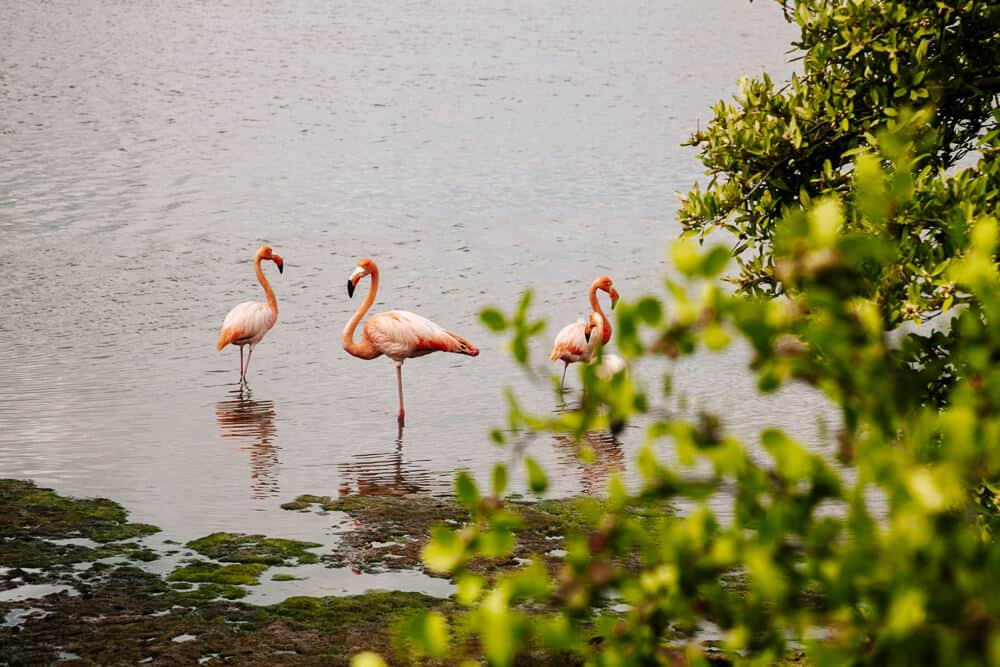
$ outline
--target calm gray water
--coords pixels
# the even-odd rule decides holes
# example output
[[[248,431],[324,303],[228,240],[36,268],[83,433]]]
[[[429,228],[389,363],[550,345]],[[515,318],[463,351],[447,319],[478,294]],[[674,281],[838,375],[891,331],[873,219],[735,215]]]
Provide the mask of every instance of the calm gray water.
[[[555,408],[550,386],[530,384],[475,314],[489,304],[510,309],[525,286],[536,290],[535,314],[550,321],[544,342],[534,350],[536,364],[547,369],[548,345],[560,326],[585,314],[589,281],[608,272],[625,300],[661,290],[668,242],[677,235],[675,195],[702,175],[693,150],[679,146],[746,72],[789,73],[785,52],[794,32],[772,4],[732,0],[492,2],[446,0],[362,2],[29,0],[0,3],[0,476],[35,479],[69,494],[109,496],[180,541],[223,528],[311,538],[326,525],[322,518],[283,512],[278,505],[302,493],[448,491],[454,471],[465,467],[484,480],[492,464],[512,455],[488,443],[488,429],[504,421],[503,387],[514,386],[528,407],[542,413]],[[467,337],[483,350],[478,358],[438,354],[406,363],[407,427],[397,438],[394,370],[389,360],[360,361],[341,351],[340,332],[362,297],[346,298],[346,278],[363,255],[378,260],[383,283],[375,309],[412,309]],[[829,410],[817,395],[794,386],[771,398],[754,397],[743,348],[688,359],[671,369],[692,410],[710,405],[733,431],[750,439],[764,426],[779,425],[820,448],[815,421]],[[238,353],[214,350],[221,321],[233,304],[262,297],[249,260],[264,241],[285,258],[284,276],[267,265],[280,305],[279,322],[255,351],[247,395],[237,392]],[[629,428],[619,441],[597,438],[598,468],[580,465],[567,441],[539,437],[528,448],[550,468],[554,494],[600,493],[609,470],[623,469],[629,478],[642,431]],[[652,362],[634,370],[649,387],[657,387],[667,365]]]

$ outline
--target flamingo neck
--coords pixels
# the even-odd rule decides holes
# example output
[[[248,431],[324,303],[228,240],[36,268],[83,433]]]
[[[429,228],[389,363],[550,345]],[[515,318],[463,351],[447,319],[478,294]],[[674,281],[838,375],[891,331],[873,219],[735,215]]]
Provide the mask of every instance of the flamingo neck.
[[[262,269],[261,263],[262,259],[259,255],[255,259],[255,271],[257,278],[265,293],[268,305],[276,319],[278,310],[276,297]]]
[[[600,315],[602,322],[602,344],[608,344],[612,334],[611,324],[601,307],[597,297],[598,286],[595,284],[591,286],[589,294],[589,300],[593,311]]]
[[[376,357],[380,354],[369,339],[362,333],[361,342],[354,343],[354,332],[364,316],[374,303],[379,283],[379,274],[377,268],[373,268],[370,274],[371,278],[371,286],[365,299],[346,325],[343,332],[342,343],[344,350],[354,356],[365,359],[371,359]]]

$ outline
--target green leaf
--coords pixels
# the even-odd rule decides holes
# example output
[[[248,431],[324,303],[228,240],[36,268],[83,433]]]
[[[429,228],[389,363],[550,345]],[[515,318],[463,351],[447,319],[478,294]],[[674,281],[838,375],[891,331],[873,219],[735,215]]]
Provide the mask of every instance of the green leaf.
[[[464,573],[456,579],[456,598],[460,604],[467,606],[471,606],[477,602],[481,596],[487,583],[485,578],[479,575],[468,573]]]
[[[480,319],[483,324],[492,331],[499,333],[506,329],[507,325],[507,321],[502,312],[494,308],[487,308],[479,312]]]
[[[480,499],[480,495],[474,480],[468,472],[461,471],[456,474],[455,481],[456,494],[460,502],[468,511],[473,512],[477,510]]]
[[[528,477],[528,481],[529,489],[534,493],[540,495],[546,491],[548,485],[548,481],[543,469],[533,458],[525,456],[524,460]]]
[[[494,465],[492,476],[492,483],[493,493],[498,497],[503,495],[507,487],[508,479],[507,469],[505,465],[499,463]]]
[[[732,255],[728,249],[722,246],[715,246],[707,253],[702,257],[699,272],[703,277],[710,278],[716,277],[724,271],[732,259]]]
[[[508,556],[513,550],[515,543],[513,534],[509,529],[501,528],[492,528],[481,533],[477,545],[480,555],[489,558],[502,558]]]
[[[637,304],[637,311],[640,318],[644,323],[650,326],[655,326],[659,325],[662,319],[663,312],[660,300],[653,297],[643,297]]]
[[[407,619],[404,628],[406,634],[418,654],[425,655],[435,658],[442,658],[447,654],[450,640],[447,621],[441,613],[434,611],[416,612]]]
[[[387,667],[387,665],[383,659],[377,654],[369,651],[361,652],[351,657],[350,667]]]
[[[443,573],[451,573],[465,561],[465,543],[455,532],[443,526],[436,526],[431,529],[431,539],[423,548],[421,554],[422,561],[431,571]]]

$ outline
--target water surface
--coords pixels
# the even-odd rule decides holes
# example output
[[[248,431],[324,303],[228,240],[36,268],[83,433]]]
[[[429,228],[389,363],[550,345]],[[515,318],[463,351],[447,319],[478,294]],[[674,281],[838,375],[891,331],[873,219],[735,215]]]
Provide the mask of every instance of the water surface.
[[[483,480],[494,462],[512,456],[488,443],[488,428],[503,423],[502,389],[513,385],[531,410],[554,410],[550,386],[530,384],[475,314],[487,305],[511,308],[524,287],[536,290],[536,314],[550,320],[544,343],[532,351],[539,366],[547,369],[547,346],[560,326],[585,314],[588,283],[607,272],[625,299],[661,292],[667,245],[677,234],[676,195],[701,175],[693,150],[679,146],[746,72],[789,73],[785,50],[794,33],[773,5],[730,0],[493,2],[439,0],[363,2],[28,0],[0,5],[0,336],[0,476],[30,478],[69,494],[111,497],[179,541],[225,529],[313,539],[324,519],[281,511],[278,505],[300,494],[447,492],[456,469],[470,469]],[[407,428],[397,433],[394,368],[388,360],[355,360],[340,348],[340,332],[364,294],[347,299],[345,278],[364,255],[377,259],[383,276],[376,309],[413,309],[472,340],[483,352],[476,358],[438,354],[406,363]],[[816,419],[829,411],[819,396],[795,386],[767,399],[754,396],[744,348],[687,359],[670,368],[692,411],[710,405],[735,433],[752,438],[763,426],[782,426],[819,448]],[[237,350],[214,348],[222,318],[237,302],[262,298],[249,260],[264,241],[286,258],[283,276],[266,266],[279,300],[279,322],[254,353],[247,390],[239,390]],[[554,494],[600,493],[611,470],[632,479],[641,430],[633,427],[616,439],[594,435],[600,465],[591,469],[576,461],[573,443],[545,437],[528,447],[551,471]],[[652,361],[634,370],[652,388],[668,365]]]

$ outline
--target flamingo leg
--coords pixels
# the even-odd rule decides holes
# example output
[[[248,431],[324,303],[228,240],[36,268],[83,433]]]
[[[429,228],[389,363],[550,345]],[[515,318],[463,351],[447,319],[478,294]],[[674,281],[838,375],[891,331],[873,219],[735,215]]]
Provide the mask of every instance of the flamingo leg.
[[[565,391],[564,385],[565,383],[565,378],[569,363],[564,361],[564,370],[561,381],[560,386],[560,391],[563,392]]]
[[[401,428],[404,424],[404,418],[403,395],[402,380],[401,375],[402,363],[396,363],[396,369],[398,390],[399,406],[399,411],[397,417],[398,424]]]
[[[244,371],[244,378],[245,380],[246,371],[247,373],[249,369],[250,359],[252,355],[253,349],[253,345],[250,345],[249,348],[246,361],[246,367]]]
[[[241,357],[240,358],[240,379],[241,383],[245,378],[244,363],[244,349],[241,344],[239,347]]]

